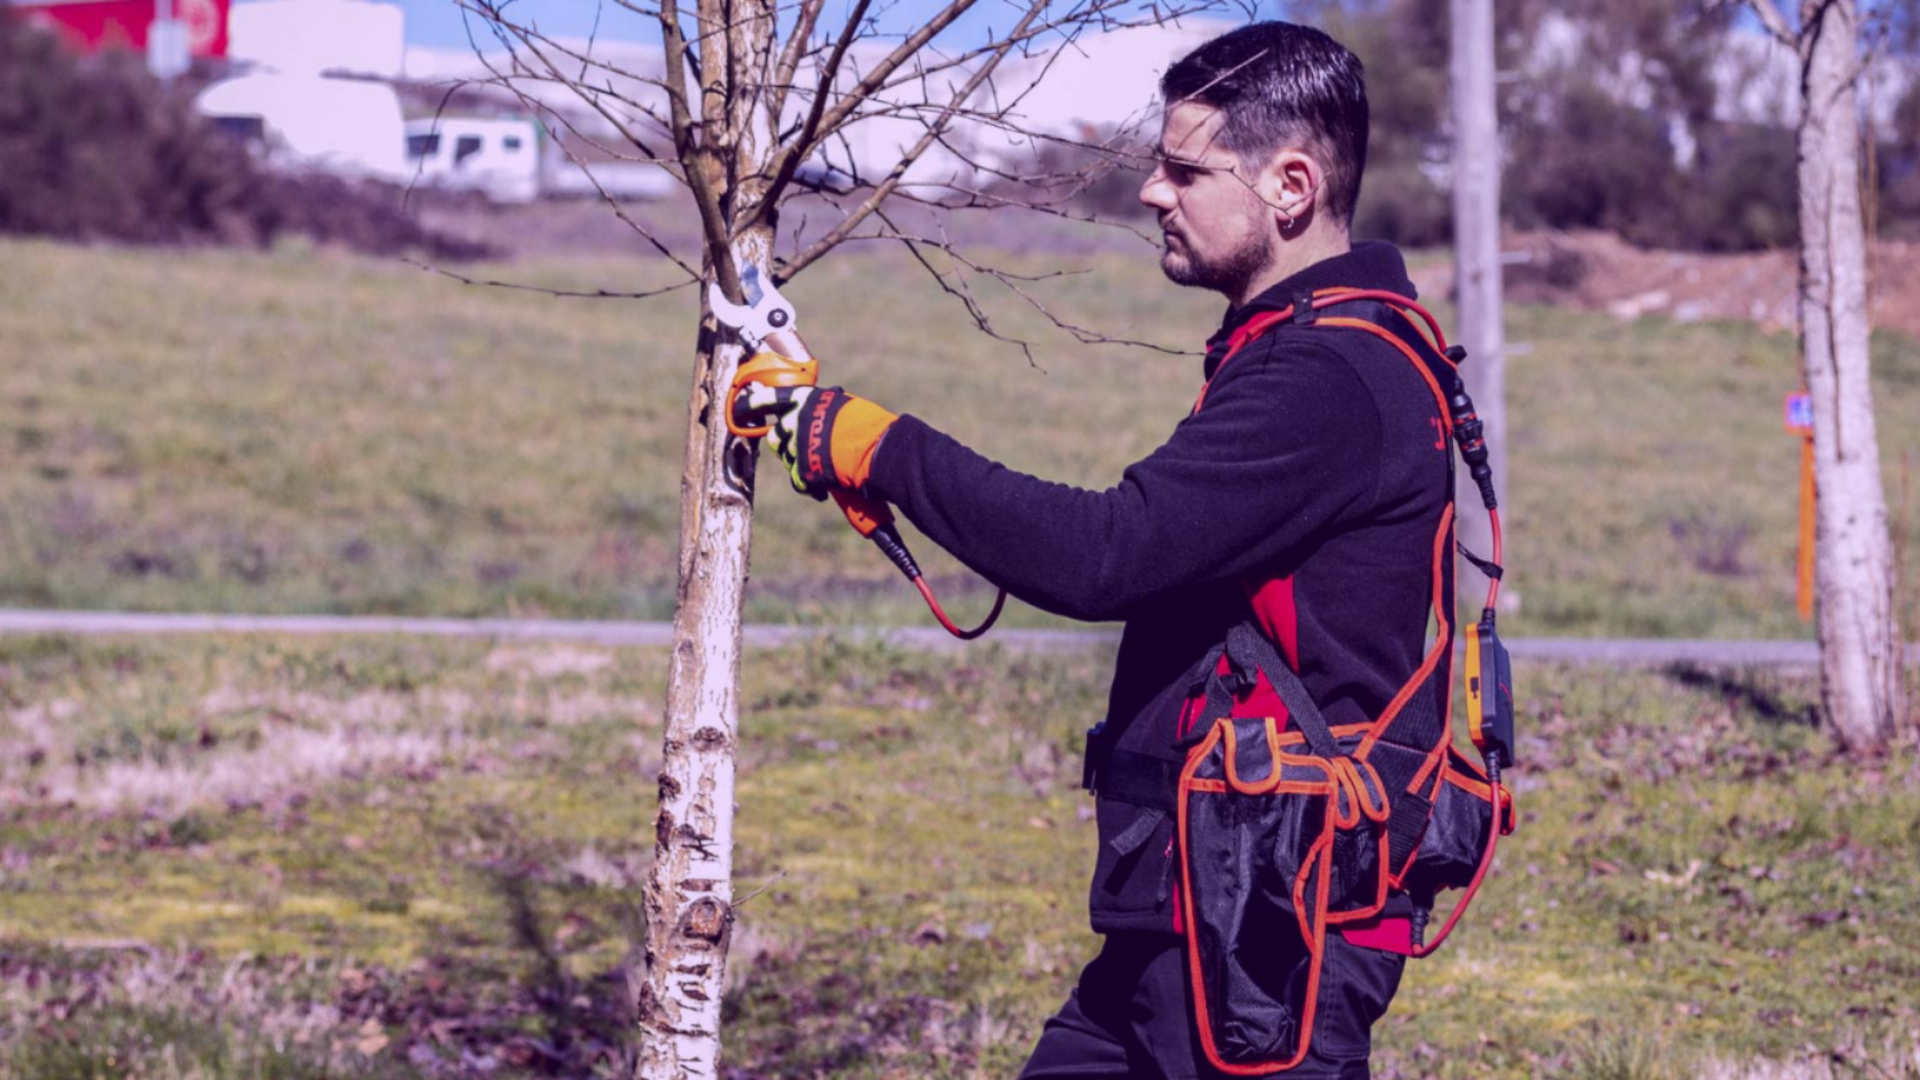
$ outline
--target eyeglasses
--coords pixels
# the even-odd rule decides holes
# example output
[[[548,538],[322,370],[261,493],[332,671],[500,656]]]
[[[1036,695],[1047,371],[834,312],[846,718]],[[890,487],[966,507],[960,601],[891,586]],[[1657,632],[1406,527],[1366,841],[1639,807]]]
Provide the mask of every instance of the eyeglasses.
[[[1232,171],[1233,165],[1229,163],[1215,165],[1170,155],[1163,150],[1156,148],[1149,155],[1151,161],[1157,166],[1165,170],[1171,176],[1222,173]]]

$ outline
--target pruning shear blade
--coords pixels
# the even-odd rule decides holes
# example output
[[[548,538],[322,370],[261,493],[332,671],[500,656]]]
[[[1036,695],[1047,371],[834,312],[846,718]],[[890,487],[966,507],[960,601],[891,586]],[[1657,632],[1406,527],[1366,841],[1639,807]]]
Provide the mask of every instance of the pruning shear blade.
[[[747,305],[733,304],[715,282],[709,283],[708,294],[709,305],[719,322],[735,330],[749,347],[757,348],[763,339],[775,332],[794,329],[796,318],[794,307],[779,292],[757,264],[748,264],[742,272],[742,286]]]

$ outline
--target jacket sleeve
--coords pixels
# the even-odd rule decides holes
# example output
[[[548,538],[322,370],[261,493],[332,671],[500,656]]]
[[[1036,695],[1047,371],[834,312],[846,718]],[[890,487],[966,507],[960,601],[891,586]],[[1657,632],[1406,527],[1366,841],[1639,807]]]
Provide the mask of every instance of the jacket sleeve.
[[[876,454],[868,491],[893,504],[920,530],[982,576],[1036,607],[1083,621],[1116,620],[1144,601],[1193,583],[1231,579],[1270,561],[1372,506],[1379,480],[1381,421],[1372,397],[1346,361],[1320,345],[1268,339],[1222,367],[1200,412],[1180,422],[1165,445],[1125,470],[1119,485],[1097,492],[1041,480],[992,462],[912,416],[904,416],[888,431]]]

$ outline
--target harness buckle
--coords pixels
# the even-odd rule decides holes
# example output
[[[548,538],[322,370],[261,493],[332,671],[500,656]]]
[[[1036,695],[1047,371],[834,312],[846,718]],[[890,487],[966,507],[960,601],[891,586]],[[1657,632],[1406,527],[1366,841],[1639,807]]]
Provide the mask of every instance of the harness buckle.
[[[1295,293],[1290,321],[1296,325],[1312,325],[1317,319],[1317,313],[1314,307],[1314,294],[1309,290],[1300,290]]]

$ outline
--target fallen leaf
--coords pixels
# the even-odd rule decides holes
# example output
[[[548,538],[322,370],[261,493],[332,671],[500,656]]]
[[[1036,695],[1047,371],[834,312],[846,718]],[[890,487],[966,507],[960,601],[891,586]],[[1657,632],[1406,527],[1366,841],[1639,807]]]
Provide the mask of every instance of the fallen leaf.
[[[358,1037],[354,1045],[356,1050],[363,1055],[371,1057],[387,1046],[390,1040],[377,1020],[369,1017],[358,1031]]]

